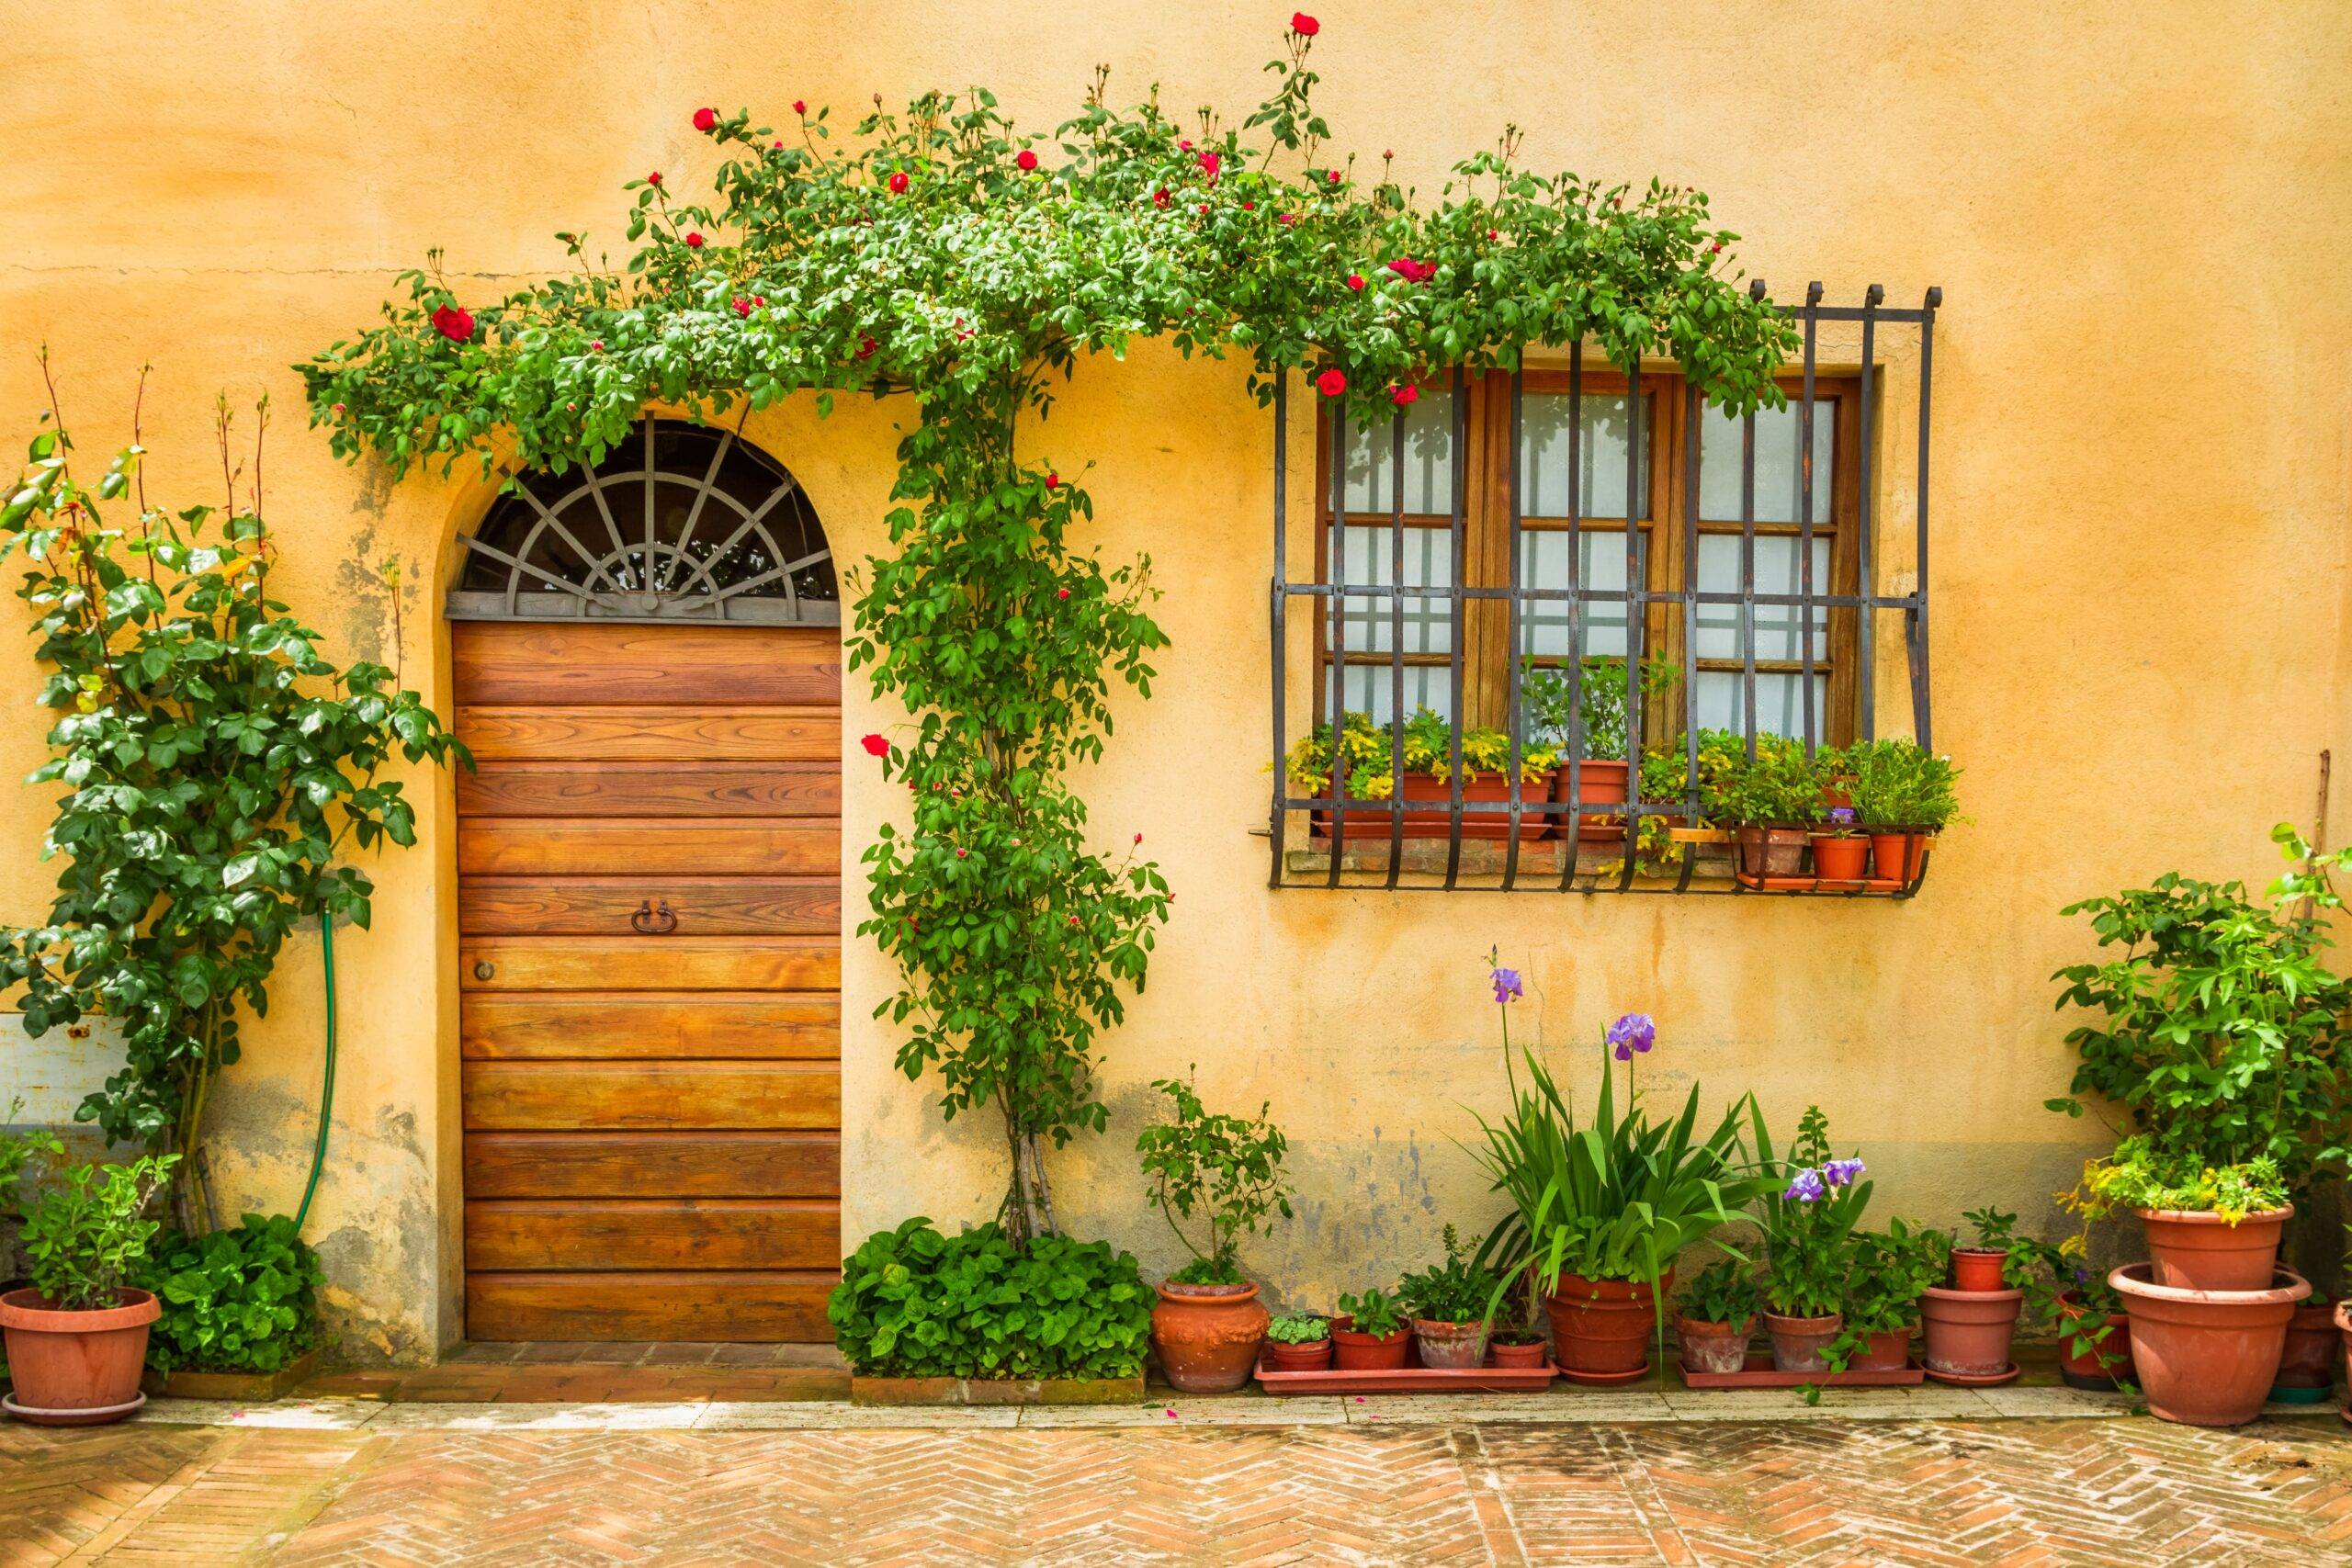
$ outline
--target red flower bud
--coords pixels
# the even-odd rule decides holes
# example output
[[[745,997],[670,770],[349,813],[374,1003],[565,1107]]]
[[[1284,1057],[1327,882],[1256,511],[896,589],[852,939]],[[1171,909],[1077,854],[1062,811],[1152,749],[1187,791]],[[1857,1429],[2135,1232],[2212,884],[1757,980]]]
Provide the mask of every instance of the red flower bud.
[[[1057,589],[1056,596],[1058,601],[1067,601],[1070,595],[1070,591],[1066,587]]]
[[[1499,240],[1499,230],[1490,229],[1487,232],[1487,237],[1490,242]]]
[[[662,175],[658,170],[650,173],[647,178],[647,184],[659,187],[662,182]]]
[[[876,351],[876,345],[875,340],[869,335],[862,335],[860,345],[854,356],[860,361],[870,359]]]
[[[1721,242],[1715,242],[1711,246],[1711,253],[1720,253],[1723,249],[1723,245]]]
[[[1311,38],[1319,33],[1319,22],[1311,16],[1302,12],[1295,13],[1291,20],[1291,29],[1301,37]]]
[[[693,125],[697,131],[707,133],[714,130],[718,122],[718,117],[714,108],[706,107],[696,110],[693,117]]]
[[[1255,205],[1253,201],[1245,200],[1241,204],[1242,210],[1255,210]]]
[[[589,347],[592,352],[604,352],[606,344],[600,339],[591,341]]]
[[[1046,489],[1051,491],[1058,487],[1058,478],[1057,473],[1050,471],[1045,477],[1044,482]]]
[[[1333,169],[1327,172],[1328,182],[1331,185],[1336,186],[1341,183],[1342,175],[1340,170]]]
[[[332,414],[340,417],[345,412],[346,406],[344,402],[338,401],[332,405]]]
[[[1073,914],[1068,917],[1068,923],[1070,927],[1075,928],[1080,924],[1079,917]]]
[[[1016,167],[1024,172],[1033,171],[1038,166],[1038,159],[1034,151],[1023,149],[1016,155],[1014,161]]]
[[[751,301],[737,296],[731,302],[732,309],[739,317],[747,318],[752,309]]]
[[[1189,139],[1180,139],[1178,144],[1180,151],[1190,151],[1193,144]]]
[[[1198,213],[1204,215],[1208,214],[1210,210],[1210,207],[1208,203],[1203,202],[1198,205],[1197,209]]]
[[[1289,213],[1278,213],[1275,218],[1278,224],[1286,226],[1294,224],[1297,221],[1297,215]]]
[[[689,248],[699,249],[703,247],[706,242],[704,236],[697,231],[689,231],[684,237],[684,243]]]
[[[1134,836],[1134,842],[1138,845],[1143,841],[1143,836],[1140,832],[1136,832]]]
[[[1346,277],[1345,281],[1347,288],[1353,291],[1360,291],[1366,287],[1365,279],[1359,274],[1351,272]]]
[[[909,188],[909,176],[902,171],[891,173],[888,181],[888,188],[894,194],[902,194]]]
[[[1170,204],[1170,193],[1164,186],[1155,191],[1152,199],[1156,208],[1165,209]]]
[[[1337,397],[1345,392],[1348,384],[1345,375],[1335,367],[1321,372],[1316,378],[1315,384],[1318,391],[1325,397]]]
[[[862,738],[861,745],[867,753],[877,758],[887,755],[889,750],[889,744],[884,736],[878,733],[870,733]]]
[[[1217,153],[1212,151],[1201,152],[1197,160],[1198,164],[1211,184],[1216,183],[1222,162]]]
[[[807,112],[807,107],[804,100],[795,99],[791,107],[796,115],[805,116]]]
[[[432,324],[440,334],[449,341],[462,343],[469,341],[473,333],[475,323],[470,314],[462,309],[452,305],[446,305],[435,310],[431,316]]]

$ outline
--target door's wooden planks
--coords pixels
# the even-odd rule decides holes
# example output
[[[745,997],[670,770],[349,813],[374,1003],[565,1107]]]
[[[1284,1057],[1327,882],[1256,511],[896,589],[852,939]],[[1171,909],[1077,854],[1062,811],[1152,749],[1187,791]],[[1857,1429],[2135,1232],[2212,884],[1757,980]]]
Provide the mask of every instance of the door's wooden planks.
[[[484,819],[468,824],[459,840],[458,870],[467,874],[558,875],[596,874],[629,876],[839,875],[840,835],[837,826],[782,820],[734,821],[586,820],[518,818]]]
[[[825,1301],[840,1277],[837,1267],[802,1271],[469,1272],[467,1286],[467,1326],[470,1337],[500,1340],[826,1341],[832,1334],[824,1314]]]
[[[490,707],[463,703],[457,710],[457,734],[478,757],[492,761],[519,758],[549,761],[757,761],[839,762],[841,721],[838,709],[696,705],[660,706],[595,705]]]
[[[460,942],[460,986],[467,991],[514,992],[585,990],[759,990],[835,991],[840,986],[840,946],[833,935],[704,937],[679,934],[657,939],[631,936],[483,937]]]
[[[458,809],[462,817],[571,817],[645,818],[746,817],[838,818],[842,779],[837,762],[718,763],[682,760],[660,761],[551,762],[512,760],[481,762],[472,771],[459,770],[457,782]]]
[[[619,1059],[716,1057],[839,1060],[840,1016],[838,995],[686,992],[463,993],[461,1003],[461,1054],[469,1059]]]
[[[468,1268],[481,1270],[827,1269],[840,1260],[839,1205],[831,1201],[664,1198],[629,1201],[604,1200],[476,1201],[466,1213],[465,1254]]]
[[[463,1125],[468,1130],[650,1130],[680,1129],[828,1130],[839,1127],[840,1072],[831,1063],[715,1061],[533,1062],[473,1060],[461,1064]]]
[[[453,626],[452,658],[456,686],[468,703],[487,705],[592,704],[761,704],[815,706],[839,704],[842,682],[841,642],[836,628],[474,622]]]
[[[841,928],[839,877],[605,877],[510,878],[475,875],[459,880],[459,930],[463,935],[630,935],[648,944],[665,939],[638,934],[631,921],[644,905],[666,902],[675,919],[674,935],[833,933]]]
[[[840,1140],[836,1132],[694,1131],[664,1133],[519,1131],[468,1133],[464,1138],[464,1181],[469,1199],[668,1196],[710,1198],[831,1198],[839,1195]]]

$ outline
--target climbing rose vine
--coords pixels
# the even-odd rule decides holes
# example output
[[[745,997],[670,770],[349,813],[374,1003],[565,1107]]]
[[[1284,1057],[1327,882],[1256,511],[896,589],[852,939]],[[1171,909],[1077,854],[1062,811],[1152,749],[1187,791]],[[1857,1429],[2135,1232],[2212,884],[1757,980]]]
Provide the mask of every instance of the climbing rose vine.
[[[659,170],[629,184],[627,263],[591,262],[583,238],[564,234],[577,269],[494,300],[462,300],[433,256],[376,327],[300,367],[339,456],[377,455],[397,473],[422,460],[560,470],[603,457],[652,401],[711,419],[813,391],[820,413],[842,393],[912,396],[884,555],[856,575],[849,661],[913,716],[876,765],[911,794],[910,825],[886,825],[866,860],[873,914],[859,927],[899,964],[904,983],[881,1010],[905,1032],[898,1062],[912,1077],[936,1073],[948,1117],[994,1103],[1003,1114],[1012,1168],[1005,1213],[1016,1235],[1053,1225],[1042,1148],[1107,1122],[1093,1080],[1098,1040],[1137,987],[1170,896],[1154,864],[1095,853],[1069,766],[1101,756],[1116,687],[1148,693],[1159,647],[1148,560],[1107,567],[1070,539],[1093,515],[1085,488],[1036,459],[1042,434],[1025,428],[1083,356],[1162,338],[1182,354],[1246,359],[1250,394],[1266,403],[1282,372],[1303,372],[1317,401],[1367,419],[1393,413],[1441,370],[1514,367],[1528,345],[1590,342],[1621,367],[1668,355],[1715,400],[1736,411],[1781,400],[1771,378],[1794,346],[1789,323],[1742,290],[1702,195],[1673,186],[1615,186],[1518,167],[1518,133],[1458,164],[1433,201],[1329,152],[1329,129],[1312,106],[1314,17],[1294,16],[1272,96],[1235,126],[1210,110],[1181,121],[1157,101],[1114,109],[1099,70],[1078,114],[1046,135],[1019,130],[985,90],[926,93],[895,114],[876,105],[847,131],[798,100],[783,132],[714,107],[684,111],[725,155],[705,198],[687,200]]]

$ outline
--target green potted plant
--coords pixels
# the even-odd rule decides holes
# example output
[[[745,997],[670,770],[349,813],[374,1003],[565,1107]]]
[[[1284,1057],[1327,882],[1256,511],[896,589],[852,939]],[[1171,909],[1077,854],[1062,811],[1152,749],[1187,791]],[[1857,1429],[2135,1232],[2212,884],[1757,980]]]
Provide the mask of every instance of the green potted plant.
[[[1953,820],[1957,811],[1955,785],[1959,772],[1946,756],[1932,753],[1905,738],[1856,743],[1839,753],[1840,784],[1871,842],[1874,874],[1879,877],[1912,883],[1922,870],[1928,842]]]
[[[1838,804],[1826,807],[1821,823],[1810,835],[1816,880],[1826,883],[1855,884],[1864,879],[1870,845],[1861,835],[1854,807]]]
[[[1990,1207],[1964,1212],[1963,1218],[1974,1226],[1976,1244],[1963,1246],[1954,1235],[1949,1248],[1951,1266],[1947,1287],[1961,1292],[1999,1291],[2008,1287],[2006,1272],[2008,1255],[2016,1240],[2016,1215]]]
[[[1834,1368],[1861,1371],[1898,1371],[1909,1365],[1912,1340],[1919,1332],[1937,1282],[1944,1278],[1947,1266],[1947,1238],[1939,1232],[1912,1225],[1895,1217],[1883,1231],[1860,1233],[1854,1237],[1840,1338],[1826,1359]]]
[[[1710,817],[1736,830],[1741,873],[1753,878],[1800,876],[1812,825],[1824,814],[1819,780],[1801,744],[1780,736],[1758,735],[1753,757],[1739,753],[1729,760],[1709,798]]]
[[[1686,1284],[1678,1300],[1675,1327],[1684,1370],[1706,1374],[1744,1371],[1760,1300],[1753,1276],[1745,1259],[1724,1258],[1704,1268]]]
[[[1856,1231],[1871,1195],[1871,1183],[1860,1179],[1866,1168],[1858,1157],[1833,1158],[1824,1114],[1816,1105],[1807,1108],[1786,1161],[1776,1159],[1762,1113],[1750,1103],[1755,1144],[1760,1165],[1772,1175],[1761,1201],[1767,1271],[1762,1280],[1763,1317],[1778,1371],[1830,1371],[1826,1354],[1841,1334]]]
[[[1384,1289],[1372,1287],[1359,1295],[1341,1295],[1339,1314],[1329,1325],[1336,1371],[1388,1371],[1402,1368],[1410,1340],[1409,1323],[1402,1303]]]
[[[1626,660],[1618,656],[1596,656],[1584,659],[1572,697],[1568,671],[1563,666],[1541,665],[1531,655],[1522,660],[1521,707],[1529,746],[1555,755],[1550,797],[1555,804],[1570,805],[1571,756],[1578,758],[1574,770],[1578,808],[1578,837],[1585,841],[1610,842],[1622,837],[1622,826],[1611,825],[1621,815],[1585,807],[1621,805],[1628,798],[1628,740]],[[1668,662],[1650,660],[1641,667],[1638,695],[1646,700],[1671,686],[1679,671]],[[1566,836],[1564,818],[1556,832]]]
[[[1415,1345],[1423,1366],[1432,1368],[1474,1368],[1483,1363],[1498,1296],[1497,1278],[1464,1255],[1455,1228],[1448,1224],[1443,1232],[1444,1262],[1403,1276],[1398,1293],[1410,1313]]]
[[[68,1167],[38,1194],[20,1199],[21,1238],[30,1285],[0,1296],[0,1325],[14,1387],[5,1404],[10,1413],[35,1424],[75,1427],[121,1420],[145,1402],[138,1387],[151,1326],[161,1312],[153,1293],[128,1283],[141,1269],[159,1224],[146,1213],[176,1157],[148,1156],[124,1164]]]
[[[1230,1393],[1247,1384],[1257,1362],[1270,1316],[1237,1264],[1239,1237],[1271,1230],[1274,1215],[1290,1218],[1289,1189],[1282,1170],[1287,1140],[1266,1118],[1267,1105],[1256,1120],[1207,1111],[1190,1082],[1164,1078],[1153,1085],[1173,1101],[1174,1121],[1145,1128],[1136,1144],[1148,1181],[1147,1199],[1155,1202],[1193,1259],[1159,1286],[1159,1302],[1153,1311],[1152,1342],[1170,1384],[1186,1393]],[[1183,1226],[1197,1215],[1207,1223],[1207,1246],[1196,1247]]]
[[[1389,801],[1399,794],[1398,750],[1402,754],[1403,834],[1410,839],[1448,837],[1450,829],[1454,754],[1453,729],[1443,717],[1426,708],[1417,710],[1398,730],[1374,725],[1366,714],[1348,713],[1337,760],[1345,766],[1346,831],[1356,840],[1386,834],[1392,826]],[[1510,800],[1510,739],[1503,730],[1473,727],[1461,732],[1462,795],[1464,803],[1504,804]],[[1284,764],[1292,791],[1300,795],[1330,794],[1335,765],[1332,728],[1326,723],[1295,743]],[[1520,748],[1521,798],[1524,807],[1540,808],[1552,798],[1551,776],[1557,753],[1548,746],[1530,745]],[[1467,840],[1510,837],[1508,812],[1487,810],[1464,814],[1461,835]],[[1526,842],[1544,836],[1550,820],[1540,809],[1530,809],[1521,819],[1519,837]],[[1329,812],[1317,812],[1317,831],[1328,831]]]
[[[1320,1371],[1330,1368],[1333,1350],[1329,1321],[1318,1314],[1300,1313],[1272,1317],[1266,1331],[1266,1357],[1272,1371]]]
[[[1740,1217],[1740,1206],[1769,1190],[1769,1181],[1739,1164],[1739,1101],[1702,1137],[1698,1131],[1700,1087],[1694,1083],[1678,1117],[1655,1121],[1641,1108],[1633,1064],[1655,1045],[1655,1026],[1645,1014],[1625,1014],[1606,1031],[1591,1118],[1581,1127],[1566,1094],[1532,1050],[1521,1054],[1529,1082],[1521,1086],[1509,1047],[1508,1006],[1521,994],[1520,976],[1497,964],[1489,972],[1502,1021],[1510,1110],[1498,1124],[1478,1118],[1486,1146],[1473,1153],[1512,1206],[1481,1247],[1477,1261],[1496,1273],[1498,1297],[1522,1272],[1532,1273],[1544,1292],[1555,1359],[1566,1376],[1583,1382],[1627,1382],[1643,1372],[1652,1335],[1664,1345],[1663,1298],[1671,1288],[1673,1261],[1682,1248]],[[1620,1111],[1611,1056],[1624,1069],[1623,1111]]]
[[[175,1393],[210,1398],[215,1386],[227,1397],[275,1397],[314,1361],[318,1337],[317,1293],[324,1280],[316,1253],[300,1238],[293,1216],[245,1214],[238,1227],[197,1235],[167,1233],[153,1247],[139,1283],[158,1296],[163,1313],[152,1330],[146,1359]]]
[[[1919,1307],[1925,1323],[1925,1359],[1929,1376],[1947,1382],[1986,1384],[2007,1381],[2018,1374],[2009,1352],[2027,1296],[2019,1281],[2030,1267],[2029,1256],[2015,1231],[2016,1216],[1989,1207],[1964,1215],[1975,1227],[1976,1245],[1964,1261],[1958,1247],[1951,1248],[1950,1284],[1936,1284],[1925,1292]]]

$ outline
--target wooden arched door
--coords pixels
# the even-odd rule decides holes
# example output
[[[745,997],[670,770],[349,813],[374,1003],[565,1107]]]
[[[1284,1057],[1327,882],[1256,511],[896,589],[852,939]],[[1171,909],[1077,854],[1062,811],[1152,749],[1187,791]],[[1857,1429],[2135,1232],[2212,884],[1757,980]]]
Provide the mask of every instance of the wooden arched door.
[[[707,427],[647,422],[639,436],[594,472],[538,477],[500,501],[468,545],[468,566],[449,595],[458,730],[479,764],[458,781],[467,1333],[472,1339],[827,1340],[823,1302],[839,1272],[840,658],[838,593],[818,522],[788,474],[746,446]]]

